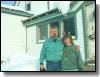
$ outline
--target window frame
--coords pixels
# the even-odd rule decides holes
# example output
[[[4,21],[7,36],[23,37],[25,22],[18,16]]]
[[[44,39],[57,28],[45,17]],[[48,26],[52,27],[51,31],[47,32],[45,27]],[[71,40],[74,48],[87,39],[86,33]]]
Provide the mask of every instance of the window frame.
[[[37,23],[36,26],[36,31],[37,43],[42,43],[47,39],[41,40],[37,39],[39,38],[38,34],[39,35],[37,30],[39,29],[37,29],[39,25],[44,25],[44,24],[48,26],[47,31],[48,33],[47,38],[50,38],[50,30],[51,28],[50,23],[57,22],[59,23],[59,27],[58,31],[59,33],[59,37],[62,38],[63,36],[64,29],[64,25],[63,20],[68,19],[72,17],[74,17],[75,31],[75,36],[73,37],[72,35],[73,39],[73,40],[77,40],[78,38],[77,25],[76,16],[76,12],[75,14],[71,13],[69,13],[71,14],[66,17],[68,18],[61,16],[63,15],[59,16],[56,20],[55,18],[53,19],[48,20],[44,22]]]
[[[61,22],[61,39],[63,37],[64,33],[64,20],[74,17],[75,30],[75,36],[72,36],[73,40],[77,40],[78,39],[77,28],[76,15],[66,18],[62,19]]]

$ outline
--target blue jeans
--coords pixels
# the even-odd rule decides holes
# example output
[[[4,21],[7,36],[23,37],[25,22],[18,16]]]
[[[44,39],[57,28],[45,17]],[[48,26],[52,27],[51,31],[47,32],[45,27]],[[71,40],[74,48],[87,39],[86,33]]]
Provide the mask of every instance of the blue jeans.
[[[46,61],[46,65],[47,71],[61,71],[61,61],[55,61],[57,62],[50,61]]]

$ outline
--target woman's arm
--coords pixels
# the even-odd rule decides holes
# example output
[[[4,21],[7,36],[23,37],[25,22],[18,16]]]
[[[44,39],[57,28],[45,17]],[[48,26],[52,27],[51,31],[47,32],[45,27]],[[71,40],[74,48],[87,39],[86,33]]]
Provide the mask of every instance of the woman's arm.
[[[78,67],[79,71],[82,71],[83,67],[83,63],[82,58],[80,51],[80,46],[76,46],[76,53],[77,55],[76,54],[77,58]]]

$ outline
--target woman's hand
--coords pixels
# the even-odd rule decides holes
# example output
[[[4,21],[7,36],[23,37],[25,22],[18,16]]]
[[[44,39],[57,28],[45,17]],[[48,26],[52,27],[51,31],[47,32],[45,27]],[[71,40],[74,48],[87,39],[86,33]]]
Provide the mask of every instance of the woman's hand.
[[[80,46],[78,44],[76,47],[77,52],[78,51],[80,51]]]

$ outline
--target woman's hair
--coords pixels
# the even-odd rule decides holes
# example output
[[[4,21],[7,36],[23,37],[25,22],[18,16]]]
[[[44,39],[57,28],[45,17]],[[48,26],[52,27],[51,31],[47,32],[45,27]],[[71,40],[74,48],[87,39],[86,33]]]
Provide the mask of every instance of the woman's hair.
[[[70,43],[73,44],[74,44],[72,37],[70,33],[65,33],[65,34],[62,40],[64,45],[64,41],[67,37],[68,38],[70,39]]]

